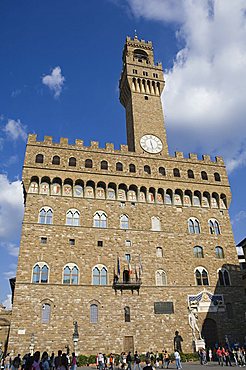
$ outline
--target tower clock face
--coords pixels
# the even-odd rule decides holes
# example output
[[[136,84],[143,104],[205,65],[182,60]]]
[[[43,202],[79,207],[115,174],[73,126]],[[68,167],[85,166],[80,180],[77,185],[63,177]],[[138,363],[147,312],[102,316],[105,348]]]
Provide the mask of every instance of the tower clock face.
[[[161,140],[158,137],[151,134],[147,134],[149,135],[144,135],[140,140],[140,144],[141,146],[146,152],[154,154],[157,153],[162,152],[160,151],[164,148],[163,147]]]

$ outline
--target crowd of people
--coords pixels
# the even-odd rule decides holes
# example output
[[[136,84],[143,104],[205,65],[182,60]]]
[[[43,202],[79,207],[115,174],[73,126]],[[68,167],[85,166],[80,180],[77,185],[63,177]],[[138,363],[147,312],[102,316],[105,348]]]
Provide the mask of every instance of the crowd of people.
[[[41,355],[40,351],[36,351],[32,356],[30,353],[25,354],[22,359],[20,353],[12,359],[8,352],[1,360],[1,368],[5,370],[76,370],[77,364],[77,359],[74,352],[71,357],[59,350],[56,357],[53,351],[50,357],[46,350]]]
[[[144,367],[140,361],[144,359],[137,352],[133,353],[129,351],[128,353],[122,352],[120,356],[117,356],[112,353],[108,356],[99,352],[96,357],[96,365],[98,370],[113,370],[117,368],[120,370],[145,370],[168,369],[172,359],[177,370],[182,369],[181,358],[180,352],[176,349],[171,356],[166,349],[159,353],[157,350],[154,354],[152,351],[145,354],[145,365]],[[56,357],[53,351],[50,356],[46,351],[41,354],[38,350],[32,356],[30,353],[26,354],[21,358],[20,353],[12,359],[9,353],[4,356],[0,356],[1,362],[1,369],[8,370],[76,370],[77,366],[77,359],[74,352],[71,356],[59,350]],[[231,350],[220,345],[216,350],[201,348],[198,352],[199,359],[201,365],[205,365],[210,361],[217,361],[220,366],[234,366],[245,367],[246,365],[246,352],[244,347],[237,347]]]

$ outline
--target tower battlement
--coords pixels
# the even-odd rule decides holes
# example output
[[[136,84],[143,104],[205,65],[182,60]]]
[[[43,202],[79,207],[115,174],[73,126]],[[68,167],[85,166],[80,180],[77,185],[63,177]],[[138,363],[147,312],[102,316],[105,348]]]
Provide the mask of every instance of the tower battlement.
[[[114,144],[112,143],[105,143],[105,147],[100,147],[98,141],[91,141],[90,146],[85,146],[83,139],[75,139],[75,143],[70,144],[68,138],[60,138],[59,142],[54,142],[52,136],[44,136],[44,141],[37,140],[37,134],[29,134],[27,144],[42,147],[52,147],[58,149],[70,149],[81,150],[91,152],[93,151],[105,153],[105,154],[110,153],[120,154],[127,155],[134,157],[139,157],[139,153],[132,152],[128,150],[128,145],[122,144],[120,145],[120,149],[115,149]],[[199,159],[197,154],[193,153],[188,153],[188,156],[185,156],[183,152],[179,151],[175,151],[174,156],[168,155],[170,156],[165,157],[165,160],[170,161],[175,161],[179,160],[183,162],[189,162],[203,164],[201,163],[221,166],[225,166],[224,161],[221,156],[215,156],[214,161],[209,155],[205,154],[202,155],[201,159]],[[143,151],[141,154],[141,157],[150,157],[150,155]],[[159,158],[156,154],[155,159],[163,160],[163,158]]]

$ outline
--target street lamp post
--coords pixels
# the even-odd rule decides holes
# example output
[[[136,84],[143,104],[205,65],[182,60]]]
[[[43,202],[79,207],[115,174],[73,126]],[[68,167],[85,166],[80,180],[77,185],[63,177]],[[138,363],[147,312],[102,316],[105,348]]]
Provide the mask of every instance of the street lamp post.
[[[78,325],[77,321],[74,321],[73,323],[74,327],[73,338],[74,348],[75,356],[77,356],[77,351],[79,336],[78,329]]]
[[[32,357],[33,355],[35,346],[34,341],[34,333],[32,333],[30,343],[29,350],[31,354]]]

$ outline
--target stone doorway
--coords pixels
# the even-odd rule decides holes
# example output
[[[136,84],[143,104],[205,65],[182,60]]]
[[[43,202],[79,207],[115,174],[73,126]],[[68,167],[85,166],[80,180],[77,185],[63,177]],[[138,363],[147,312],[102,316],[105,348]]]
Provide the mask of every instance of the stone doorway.
[[[132,356],[134,353],[134,340],[133,336],[125,336],[124,339],[124,352],[128,353],[129,351],[132,352]]]
[[[206,344],[206,348],[214,348],[216,343],[218,343],[218,334],[217,325],[214,319],[206,318],[203,323],[202,328],[202,333],[201,331],[202,338],[204,338]]]

